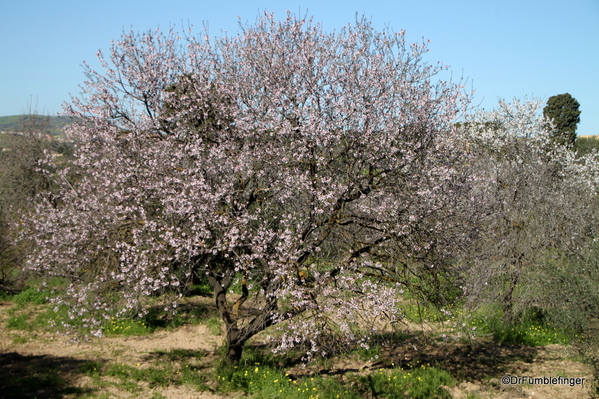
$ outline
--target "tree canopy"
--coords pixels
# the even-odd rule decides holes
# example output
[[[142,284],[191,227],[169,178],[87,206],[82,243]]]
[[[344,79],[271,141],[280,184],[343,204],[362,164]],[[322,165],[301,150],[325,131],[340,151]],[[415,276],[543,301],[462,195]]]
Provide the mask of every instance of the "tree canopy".
[[[550,120],[553,124],[554,129],[552,136],[555,142],[561,145],[565,145],[573,149],[576,139],[576,135],[577,125],[580,121],[580,116],[581,112],[579,109],[580,105],[578,101],[568,93],[550,97],[543,111],[544,116]]]
[[[170,32],[127,33],[114,44],[108,59],[100,52],[103,73],[86,66],[84,93],[66,106],[66,113],[77,121],[66,131],[77,143],[73,166],[77,174],[58,168],[62,189],[59,204],[44,203],[30,220],[28,234],[35,238],[39,250],[31,258],[32,269],[72,281],[64,301],[71,300],[72,314],[84,314],[87,326],[100,335],[102,322],[115,307],[121,314],[145,311],[144,299],[157,293],[175,293],[172,305],[194,277],[209,280],[220,316],[226,324],[229,360],[239,360],[246,339],[267,328],[285,322],[279,349],[306,343],[308,354],[325,353],[328,343],[365,342],[366,337],[358,333],[357,324],[376,332],[384,321],[393,326],[401,317],[396,294],[412,281],[410,274],[428,275],[433,281],[452,269],[454,256],[471,241],[468,215],[475,209],[468,194],[469,181],[455,168],[467,154],[453,122],[470,101],[460,82],[444,81],[437,75],[448,68],[441,64],[429,65],[421,61],[428,44],[406,45],[403,32],[376,31],[365,18],[337,32],[327,34],[317,23],[290,15],[282,22],[267,14],[253,26],[242,26],[239,35],[217,38]],[[230,299],[233,284],[240,284],[239,294]],[[122,294],[123,301],[115,300],[114,292]],[[327,342],[332,333],[340,339]]]

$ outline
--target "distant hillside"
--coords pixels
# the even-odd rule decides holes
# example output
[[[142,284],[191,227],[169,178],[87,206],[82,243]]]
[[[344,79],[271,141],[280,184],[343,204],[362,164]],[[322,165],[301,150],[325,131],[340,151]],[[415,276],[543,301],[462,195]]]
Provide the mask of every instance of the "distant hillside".
[[[579,156],[581,156],[590,153],[594,149],[599,151],[599,136],[590,136],[578,136],[575,144],[575,148]]]
[[[42,133],[48,134],[52,136],[62,136],[61,130],[65,126],[72,123],[72,119],[68,117],[58,116],[48,116],[40,115],[38,117],[49,118],[49,126],[46,132]],[[0,117],[0,132],[17,132],[22,130],[21,121],[29,115],[14,115],[12,116],[6,116]]]

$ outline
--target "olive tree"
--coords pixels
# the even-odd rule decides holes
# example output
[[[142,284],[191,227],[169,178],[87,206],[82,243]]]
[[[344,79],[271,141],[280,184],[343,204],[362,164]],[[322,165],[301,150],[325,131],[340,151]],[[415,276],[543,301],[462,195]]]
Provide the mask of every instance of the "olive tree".
[[[14,292],[18,290],[23,276],[21,272],[24,261],[30,249],[30,244],[25,239],[15,244],[15,239],[18,235],[20,222],[24,214],[30,212],[35,206],[36,196],[42,193],[49,193],[52,186],[52,180],[47,174],[40,171],[39,161],[44,158],[44,151],[51,150],[52,142],[45,137],[49,129],[49,117],[40,115],[29,106],[27,113],[20,118],[18,125],[18,133],[10,133],[2,134],[3,147],[0,152],[0,290]]]
[[[87,67],[83,94],[66,106],[66,113],[77,121],[66,130],[77,143],[73,165],[78,171],[76,182],[69,178],[67,169],[57,171],[63,185],[59,200],[41,205],[28,224],[40,250],[30,259],[31,267],[44,274],[65,277],[72,282],[62,301],[72,300],[70,311],[100,336],[102,321],[116,305],[121,314],[145,312],[144,299],[154,294],[178,292],[197,274],[210,281],[216,306],[226,327],[228,360],[239,360],[246,340],[273,325],[285,325],[279,337],[279,350],[306,343],[309,354],[324,352],[322,337],[333,332],[340,335],[338,343],[365,342],[367,334],[401,319],[397,295],[405,286],[397,282],[398,264],[418,263],[434,275],[439,268],[451,266],[450,254],[465,246],[471,236],[462,228],[458,210],[467,208],[469,184],[456,170],[465,152],[453,122],[470,99],[460,83],[440,79],[447,66],[424,63],[427,44],[406,45],[403,32],[377,31],[363,18],[335,33],[325,33],[317,23],[290,15],[282,22],[267,14],[253,26],[242,26],[239,35],[217,38],[187,33],[182,39],[174,32],[125,33],[112,47],[109,57],[99,54],[103,72]],[[235,281],[242,287],[236,296],[229,293]],[[115,300],[114,292],[121,292],[124,301]],[[176,297],[167,307],[177,306]]]
[[[535,100],[517,101],[510,103],[501,101],[497,109],[489,112],[482,111],[470,116],[468,123],[462,125],[470,141],[469,149],[473,154],[471,167],[473,178],[477,182],[473,191],[487,207],[481,215],[480,240],[473,248],[471,260],[474,269],[470,274],[469,296],[471,303],[494,302],[501,304],[506,322],[513,322],[522,311],[534,306],[547,310],[565,308],[567,298],[554,295],[557,290],[566,290],[555,283],[556,270],[550,270],[556,259],[565,256],[571,257],[580,252],[585,243],[594,237],[597,218],[596,198],[597,192],[597,161],[594,155],[579,158],[565,146],[556,146],[546,120],[541,114],[540,102]],[[585,279],[573,265],[566,274],[575,279]]]

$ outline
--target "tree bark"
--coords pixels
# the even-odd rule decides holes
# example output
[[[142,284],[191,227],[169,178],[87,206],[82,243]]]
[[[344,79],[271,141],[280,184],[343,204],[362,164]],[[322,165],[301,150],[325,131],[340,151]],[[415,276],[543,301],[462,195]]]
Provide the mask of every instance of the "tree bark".
[[[243,350],[245,342],[245,340],[241,339],[240,332],[238,328],[234,327],[227,330],[227,351],[225,357],[225,361],[232,364],[237,363],[241,360]]]

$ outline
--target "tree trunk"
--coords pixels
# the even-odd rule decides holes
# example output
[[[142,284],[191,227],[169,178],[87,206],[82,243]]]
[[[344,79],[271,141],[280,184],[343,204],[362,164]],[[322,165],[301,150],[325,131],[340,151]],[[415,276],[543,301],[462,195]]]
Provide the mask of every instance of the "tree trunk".
[[[227,330],[227,351],[225,356],[225,360],[229,363],[238,363],[241,359],[245,340],[240,339],[240,330],[234,327]]]
[[[509,284],[507,291],[503,298],[503,309],[504,313],[503,317],[505,325],[510,325],[514,323],[516,316],[514,313],[514,291],[518,283],[519,279],[519,274],[518,270],[513,270],[508,284]]]

